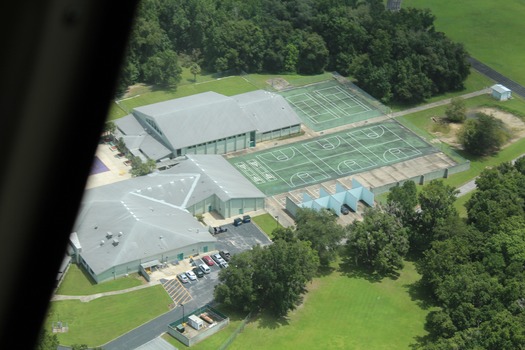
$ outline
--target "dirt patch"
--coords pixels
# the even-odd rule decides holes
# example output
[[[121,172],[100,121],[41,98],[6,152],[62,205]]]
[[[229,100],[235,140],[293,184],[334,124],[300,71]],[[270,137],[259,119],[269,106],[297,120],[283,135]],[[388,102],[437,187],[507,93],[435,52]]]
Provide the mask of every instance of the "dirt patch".
[[[469,115],[473,115],[480,112],[493,116],[502,121],[507,128],[512,132],[512,137],[508,144],[512,143],[520,139],[525,137],[525,123],[518,117],[510,113],[502,111],[495,108],[483,107],[468,111]],[[462,126],[462,124],[454,123],[449,123],[448,126],[449,130],[445,133],[437,132],[433,133],[438,137],[439,141],[446,143],[454,147],[462,147],[458,142],[457,136],[458,132]]]
[[[270,85],[275,89],[279,91],[287,88],[291,86],[285,79],[281,78],[275,78],[267,80],[266,79],[266,83]]]
[[[133,97],[139,95],[143,93],[150,92],[152,87],[145,84],[140,83],[128,87],[127,91],[122,95],[121,99],[124,99]]]

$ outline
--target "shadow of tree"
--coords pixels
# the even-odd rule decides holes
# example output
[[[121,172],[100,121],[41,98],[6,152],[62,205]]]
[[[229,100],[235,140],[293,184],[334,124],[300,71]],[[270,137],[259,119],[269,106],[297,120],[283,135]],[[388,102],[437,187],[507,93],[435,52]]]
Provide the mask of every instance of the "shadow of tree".
[[[430,290],[426,287],[422,285],[420,281],[413,282],[415,283],[406,284],[402,286],[407,289],[408,293],[410,296],[412,301],[415,301],[419,307],[427,311],[429,308],[437,306],[434,301]]]
[[[317,277],[322,277],[327,276],[336,271],[336,268],[332,266],[320,266],[317,271],[316,276]]]
[[[253,320],[258,323],[258,327],[268,329],[275,329],[280,328],[280,327],[289,325],[289,321],[287,317],[278,317],[274,316],[267,312],[262,312],[264,313],[259,314],[257,318]]]
[[[342,275],[353,278],[360,278],[365,279],[370,282],[376,283],[381,281],[385,276],[381,275],[370,269],[366,267],[356,265],[349,259],[347,259],[342,261],[339,265],[339,269],[338,270]]]

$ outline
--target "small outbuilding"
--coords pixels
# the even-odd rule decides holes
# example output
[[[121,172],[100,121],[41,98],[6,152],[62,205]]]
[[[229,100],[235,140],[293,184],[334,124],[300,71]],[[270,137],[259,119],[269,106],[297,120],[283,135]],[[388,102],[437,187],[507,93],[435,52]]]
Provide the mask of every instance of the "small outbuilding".
[[[492,93],[492,95],[496,100],[501,101],[505,101],[511,98],[511,90],[504,86],[500,84],[496,84],[491,87]]]
[[[188,317],[188,324],[192,327],[197,330],[200,330],[204,325],[204,324],[203,320],[195,315],[192,315]]]

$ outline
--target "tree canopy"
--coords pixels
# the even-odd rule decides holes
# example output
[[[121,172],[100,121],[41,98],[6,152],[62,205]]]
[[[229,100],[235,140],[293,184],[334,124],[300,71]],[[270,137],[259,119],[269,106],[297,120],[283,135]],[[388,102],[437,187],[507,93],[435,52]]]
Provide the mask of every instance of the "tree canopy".
[[[197,62],[207,72],[231,71],[315,74],[330,70],[352,77],[360,87],[384,102],[414,103],[443,92],[462,89],[469,72],[468,54],[460,44],[453,42],[442,33],[435,30],[434,23],[435,17],[427,10],[404,8],[399,11],[386,11],[383,2],[376,0],[277,0],[255,1],[233,0],[141,0],[119,81],[119,92],[137,81],[173,86],[179,81],[178,61],[172,55],[190,55],[195,52],[200,52]]]
[[[221,270],[219,274],[219,283],[215,288],[214,295],[217,302],[241,311],[267,311],[277,317],[285,316],[290,310],[295,309],[302,300],[302,296],[305,292],[306,283],[311,281],[317,271],[319,264],[317,255],[308,242],[298,240],[286,241],[278,238],[273,244],[264,247],[256,246],[251,250],[232,256],[228,268]]]

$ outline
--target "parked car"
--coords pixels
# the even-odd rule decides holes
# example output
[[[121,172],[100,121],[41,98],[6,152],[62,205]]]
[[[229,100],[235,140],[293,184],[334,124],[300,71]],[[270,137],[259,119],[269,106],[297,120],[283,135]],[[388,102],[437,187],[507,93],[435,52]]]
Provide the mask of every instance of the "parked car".
[[[215,265],[214,260],[209,256],[203,256],[202,259],[208,266],[212,266]]]
[[[223,261],[219,263],[219,266],[222,268],[227,268],[229,266],[228,262],[224,261]]]
[[[185,273],[190,280],[191,281],[196,280],[197,278],[196,274],[191,270],[186,271]]]
[[[199,266],[200,270],[202,270],[203,273],[208,274],[212,271],[211,270],[208,266],[204,264],[200,264]]]
[[[189,281],[188,276],[187,278],[186,274],[182,273],[178,275],[178,280],[179,278],[180,282],[184,283],[188,283]]]
[[[349,214],[350,210],[349,206],[345,204],[344,203],[341,207],[341,212],[344,216],[345,215]]]
[[[225,262],[225,261],[220,255],[220,254],[216,253],[218,254],[214,254],[210,257],[215,261],[215,263],[219,265],[221,262]]]
[[[233,222],[233,225],[236,226],[240,226],[242,223],[243,222],[241,218],[235,218]]]
[[[192,270],[195,274],[197,277],[198,278],[202,278],[204,275],[204,271],[197,267],[193,268]]]
[[[250,215],[244,215],[242,221],[244,222],[242,223],[247,223],[251,222],[251,218]]]
[[[227,251],[220,251],[219,253],[222,258],[227,261],[229,261],[231,257],[230,253]]]

